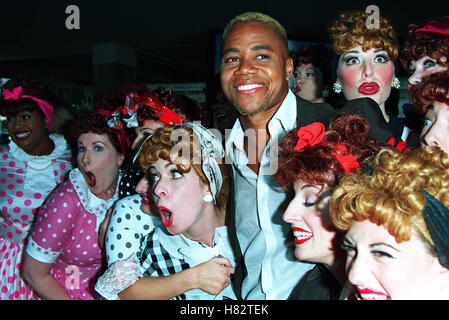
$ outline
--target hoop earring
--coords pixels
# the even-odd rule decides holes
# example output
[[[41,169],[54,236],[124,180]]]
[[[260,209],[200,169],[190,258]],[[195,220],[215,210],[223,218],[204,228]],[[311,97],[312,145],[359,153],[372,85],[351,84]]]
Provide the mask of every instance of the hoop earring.
[[[337,80],[333,85],[333,91],[336,93],[341,93],[342,91],[342,84]]]
[[[392,80],[391,87],[392,87],[396,89],[399,89],[401,84],[400,85],[400,80],[396,77],[394,77],[393,82]]]

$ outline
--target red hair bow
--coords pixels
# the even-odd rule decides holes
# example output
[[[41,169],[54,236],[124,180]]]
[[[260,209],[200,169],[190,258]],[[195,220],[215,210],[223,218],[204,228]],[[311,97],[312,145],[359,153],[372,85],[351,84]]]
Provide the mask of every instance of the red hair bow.
[[[17,100],[19,99],[22,93],[23,89],[21,86],[18,86],[11,91],[7,89],[3,89],[2,92],[3,95],[5,100],[11,100],[9,99]]]
[[[315,122],[313,123],[302,127],[297,131],[298,139],[297,143],[293,149],[295,151],[299,151],[308,146],[312,147],[318,144],[322,141],[324,136],[325,128],[323,124],[319,122]],[[332,153],[347,173],[359,168],[359,164],[352,154],[350,154],[345,146],[341,144],[336,144],[337,151],[331,150]]]
[[[447,23],[435,21],[429,21],[423,25],[419,26],[414,29],[414,32],[430,33],[439,34],[444,36],[449,37],[449,24]]]
[[[323,138],[325,129],[323,124],[319,122],[315,122],[313,123],[302,127],[297,131],[298,139],[297,143],[293,149],[294,151],[298,151],[308,146],[313,146],[321,142]]]
[[[126,95],[125,104],[114,111],[108,119],[108,124],[111,128],[122,129],[124,126],[123,122],[125,122],[127,127],[138,127],[137,110],[141,107],[147,107],[151,109],[153,114],[165,125],[174,124],[179,124],[183,122],[182,118],[177,115],[174,111],[163,105],[163,103],[155,96],[147,92],[140,97],[135,91]]]

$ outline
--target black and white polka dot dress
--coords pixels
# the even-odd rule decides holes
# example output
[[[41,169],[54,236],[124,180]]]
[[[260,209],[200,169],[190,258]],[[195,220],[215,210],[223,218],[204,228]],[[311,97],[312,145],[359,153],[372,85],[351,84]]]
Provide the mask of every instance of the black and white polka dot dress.
[[[108,266],[117,261],[123,260],[135,253],[139,251],[142,238],[152,231],[154,227],[161,227],[162,225],[160,218],[146,213],[141,210],[141,197],[138,193],[119,200],[116,204],[110,220],[106,236],[106,251]]]

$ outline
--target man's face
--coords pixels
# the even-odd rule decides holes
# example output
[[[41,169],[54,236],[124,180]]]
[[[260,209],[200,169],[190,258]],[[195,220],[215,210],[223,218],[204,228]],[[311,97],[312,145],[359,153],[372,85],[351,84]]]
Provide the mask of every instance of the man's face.
[[[269,109],[279,107],[288,92],[288,84],[287,79],[293,72],[293,61],[288,56],[288,50],[281,40],[269,26],[257,22],[235,24],[223,46],[223,53],[221,65],[221,81],[222,89],[227,98],[231,101],[240,114],[244,116],[252,116]]]

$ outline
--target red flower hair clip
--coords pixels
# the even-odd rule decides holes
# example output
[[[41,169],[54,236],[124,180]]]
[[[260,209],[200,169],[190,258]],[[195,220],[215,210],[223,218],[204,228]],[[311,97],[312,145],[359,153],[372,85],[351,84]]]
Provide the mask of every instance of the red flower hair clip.
[[[322,142],[324,136],[325,128],[323,124],[319,122],[315,122],[300,128],[297,132],[298,140],[293,150],[295,151],[299,151],[308,146],[312,147]],[[342,166],[346,173],[353,171],[358,168],[359,164],[352,154],[350,154],[345,146],[341,144],[336,144],[337,151],[331,150],[331,152],[338,161]]]
[[[298,139],[297,143],[293,149],[294,151],[298,151],[308,146],[313,146],[321,142],[324,136],[325,129],[323,124],[319,122],[315,122],[313,123],[302,127],[297,131]]]

